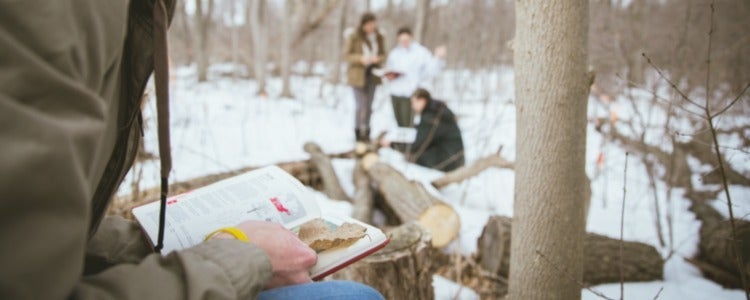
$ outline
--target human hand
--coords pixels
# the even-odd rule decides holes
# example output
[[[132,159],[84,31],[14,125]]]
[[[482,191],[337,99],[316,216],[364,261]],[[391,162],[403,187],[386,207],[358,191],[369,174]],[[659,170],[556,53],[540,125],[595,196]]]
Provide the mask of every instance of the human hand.
[[[367,66],[371,64],[371,58],[367,56],[362,56],[360,60],[361,64]]]
[[[278,224],[269,222],[255,221],[247,221],[235,226],[245,233],[251,242],[255,244],[265,251],[270,258],[272,266],[272,277],[265,287],[268,289],[312,282],[310,275],[308,270],[317,263],[317,256],[316,252],[298,238],[297,235]],[[222,233],[213,238],[233,238],[230,234]]]
[[[371,59],[371,63],[374,64],[379,64],[380,62],[380,57],[376,56],[372,56]]]
[[[447,48],[444,46],[440,46],[434,49],[434,55],[438,58],[442,59],[446,57],[447,53]]]
[[[388,140],[384,138],[382,139],[380,139],[379,143],[381,147],[390,148],[391,146],[391,141]]]

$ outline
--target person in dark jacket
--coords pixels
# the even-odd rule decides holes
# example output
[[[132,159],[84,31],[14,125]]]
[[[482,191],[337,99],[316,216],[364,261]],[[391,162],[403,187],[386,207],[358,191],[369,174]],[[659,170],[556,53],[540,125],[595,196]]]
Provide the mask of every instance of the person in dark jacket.
[[[443,171],[449,171],[459,168],[465,164],[463,143],[461,133],[455,116],[443,101],[434,100],[428,91],[420,88],[415,91],[410,99],[412,107],[416,115],[415,120],[415,126],[417,133],[414,142],[406,147],[406,155],[408,160],[422,166]],[[390,142],[384,141],[385,146],[390,146]]]
[[[355,123],[355,133],[357,141],[365,141],[369,140],[370,130],[370,119],[372,112],[372,105],[377,85],[381,84],[381,79],[373,74],[372,70],[381,66],[384,62],[386,58],[386,52],[383,35],[378,31],[377,22],[375,15],[371,13],[365,13],[361,18],[359,26],[356,31],[347,36],[344,52],[345,59],[348,63],[347,76],[347,82],[353,89],[356,102]]]

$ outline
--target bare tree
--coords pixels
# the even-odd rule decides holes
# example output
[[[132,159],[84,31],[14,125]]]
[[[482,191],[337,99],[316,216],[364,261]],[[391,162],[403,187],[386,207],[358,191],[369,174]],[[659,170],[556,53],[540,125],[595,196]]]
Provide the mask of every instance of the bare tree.
[[[214,1],[212,0],[196,0],[195,3],[196,8],[195,15],[195,23],[198,28],[198,56],[197,60],[198,64],[198,81],[202,82],[207,80],[207,71],[209,64],[208,41],[208,32],[211,26],[211,17],[213,13]],[[204,12],[204,3],[207,5],[205,13]]]
[[[336,45],[335,52],[336,50],[335,62],[333,67],[333,71],[331,81],[333,84],[337,84],[340,82],[341,72],[341,67],[343,54],[344,40],[344,33],[346,25],[346,19],[348,11],[348,5],[349,1],[342,1],[339,18],[336,41]]]
[[[417,42],[424,43],[423,39],[425,35],[426,29],[426,24],[429,14],[430,0],[417,0],[416,6],[416,17],[414,29],[414,38]]]
[[[282,31],[281,56],[281,74],[283,83],[281,95],[280,96],[284,98],[289,98],[293,97],[290,86],[291,60],[291,42],[293,14],[294,9],[292,0],[287,0],[283,2],[282,21]]]
[[[509,299],[580,299],[581,295],[582,263],[586,189],[585,160],[587,95],[592,77],[587,73],[588,45],[588,0],[568,0],[551,2],[544,0],[516,1],[516,29],[514,45],[514,54],[517,125],[516,136],[525,138],[517,139],[514,220],[512,231],[509,291]]]
[[[257,0],[253,1],[250,1],[249,9],[251,33],[254,47],[254,63],[255,75],[258,86],[258,94],[266,94],[266,66],[268,41],[267,40],[265,24],[266,18],[265,8],[266,4],[266,0]]]

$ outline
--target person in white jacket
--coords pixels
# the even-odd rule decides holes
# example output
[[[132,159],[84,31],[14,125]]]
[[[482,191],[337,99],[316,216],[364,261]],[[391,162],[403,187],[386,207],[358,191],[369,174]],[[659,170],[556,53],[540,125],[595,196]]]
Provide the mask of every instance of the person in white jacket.
[[[435,77],[441,72],[445,64],[446,48],[443,46],[435,48],[434,55],[429,50],[414,40],[410,28],[400,28],[397,34],[397,38],[398,42],[395,48],[389,53],[385,68],[387,71],[385,77],[389,79],[388,89],[391,95],[394,113],[397,123],[399,127],[413,127],[413,119],[414,115],[411,108],[410,97],[418,87],[423,87],[426,81]]]

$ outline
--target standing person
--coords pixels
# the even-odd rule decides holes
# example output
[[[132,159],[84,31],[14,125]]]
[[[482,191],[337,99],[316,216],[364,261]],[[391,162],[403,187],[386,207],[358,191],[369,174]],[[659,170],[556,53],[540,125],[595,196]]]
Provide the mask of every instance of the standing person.
[[[370,119],[372,112],[372,105],[376,87],[382,82],[379,77],[375,76],[372,72],[373,68],[377,68],[385,61],[386,55],[386,50],[384,44],[384,37],[378,32],[377,21],[375,15],[371,13],[366,13],[362,15],[357,31],[348,36],[345,46],[344,52],[345,58],[348,63],[347,78],[347,82],[353,89],[356,102],[355,123],[355,134],[357,141],[365,141],[369,140],[370,132]]]
[[[425,81],[437,76],[441,71],[445,64],[446,48],[442,46],[435,48],[434,55],[429,50],[414,40],[410,28],[400,28],[397,34],[397,45],[389,54],[386,66],[388,72],[386,76],[389,80],[388,88],[391,95],[394,114],[399,127],[413,127],[413,114],[410,102],[410,98],[416,89],[424,86]]]
[[[418,124],[416,126],[417,133],[415,141],[406,151],[408,160],[422,166],[443,171],[450,171],[465,165],[464,150],[461,133],[455,116],[443,101],[434,100],[428,91],[420,88],[415,91],[410,99],[410,106],[417,115]],[[387,147],[391,146],[391,141],[383,140],[380,145]]]
[[[167,27],[175,8],[175,0],[35,0],[31,1],[0,1],[0,146],[0,217],[0,299],[256,299],[383,299],[375,290],[360,284],[340,281],[312,283],[308,270],[318,259],[315,252],[279,224],[251,221],[238,224],[235,232],[244,232],[246,242],[232,234],[220,234],[190,248],[161,255],[147,244],[137,223],[122,218],[105,216],[108,206],[135,158],[142,133],[141,103],[148,78],[154,73],[159,124],[159,150],[162,167],[162,191],[166,189],[170,161],[168,108]]]

